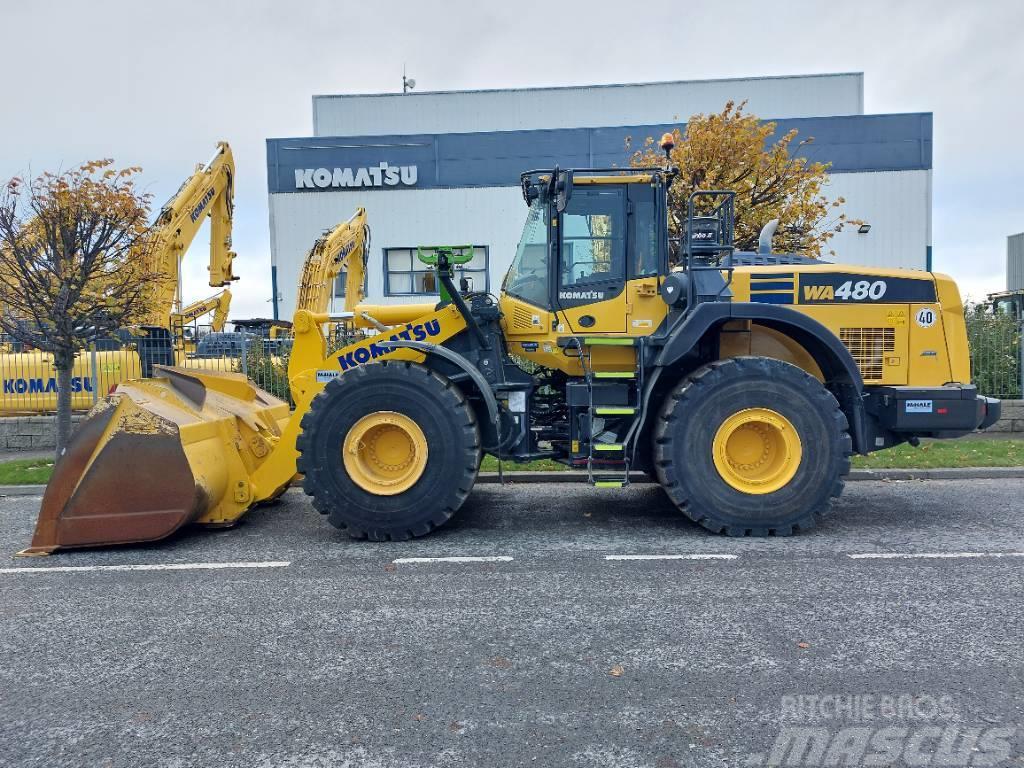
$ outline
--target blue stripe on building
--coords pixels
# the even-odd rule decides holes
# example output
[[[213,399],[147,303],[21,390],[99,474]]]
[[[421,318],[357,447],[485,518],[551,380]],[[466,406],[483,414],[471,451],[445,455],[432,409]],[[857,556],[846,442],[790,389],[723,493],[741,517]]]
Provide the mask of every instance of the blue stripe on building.
[[[628,166],[627,139],[633,148],[642,147],[646,137],[659,138],[661,134],[681,125],[662,124],[637,126],[391,136],[279,138],[267,140],[268,185],[270,192],[316,192],[320,189],[296,189],[295,171],[300,169],[369,168],[385,162],[390,166],[417,166],[416,188],[517,186],[524,170],[552,167],[601,167]],[[931,169],[932,165],[932,115],[928,113],[824,117],[776,120],[775,139],[796,128],[799,139],[813,138],[813,142],[802,147],[795,153],[810,160],[831,163],[832,173]],[[364,192],[373,187],[342,188]],[[382,189],[408,188],[399,186]]]

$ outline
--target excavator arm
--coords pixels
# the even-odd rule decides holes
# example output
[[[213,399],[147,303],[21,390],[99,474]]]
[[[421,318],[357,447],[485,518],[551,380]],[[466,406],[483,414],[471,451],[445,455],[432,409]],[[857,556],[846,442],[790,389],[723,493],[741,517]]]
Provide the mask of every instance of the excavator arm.
[[[222,331],[227,321],[232,295],[230,290],[226,289],[208,298],[199,300],[185,307],[179,312],[171,314],[171,324],[175,332],[204,315],[211,312],[215,313],[211,322],[211,331],[216,332]]]
[[[299,283],[296,310],[304,310],[314,314],[322,314],[328,310],[335,280],[342,271],[346,271],[345,293],[345,311],[351,311],[364,298],[363,287],[365,279],[365,269],[370,237],[365,208],[358,208],[351,217],[320,237],[314,244],[305,258]]]
[[[237,279],[231,266],[236,254],[231,249],[231,240],[235,167],[230,146],[225,142],[220,142],[214,155],[205,166],[199,166],[161,210],[152,228],[153,236],[149,249],[150,271],[162,276],[154,282],[150,313],[144,324],[169,326],[177,304],[181,260],[207,218],[211,220],[209,266],[209,286],[222,288]]]

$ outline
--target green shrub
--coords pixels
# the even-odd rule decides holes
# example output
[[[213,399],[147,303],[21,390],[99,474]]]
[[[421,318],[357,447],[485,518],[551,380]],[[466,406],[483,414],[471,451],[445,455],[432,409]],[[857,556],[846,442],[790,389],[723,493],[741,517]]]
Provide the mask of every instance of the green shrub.
[[[248,348],[246,358],[246,366],[244,370],[240,359],[236,364],[235,371],[247,373],[248,378],[260,388],[281,399],[291,403],[290,390],[288,375],[288,360],[287,355],[270,355],[260,345],[254,344]]]
[[[964,307],[971,361],[972,379],[982,394],[1016,399],[1021,397],[1020,362],[1020,328],[1018,322],[1010,316],[988,313],[984,305],[976,304]]]

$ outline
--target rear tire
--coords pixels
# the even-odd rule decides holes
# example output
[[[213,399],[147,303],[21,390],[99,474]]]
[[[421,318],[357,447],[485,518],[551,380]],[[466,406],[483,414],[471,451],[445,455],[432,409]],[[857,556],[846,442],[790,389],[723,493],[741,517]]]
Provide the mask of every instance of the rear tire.
[[[769,358],[741,357],[708,364],[688,376],[666,398],[654,428],[654,458],[657,478],[671,499],[687,517],[710,530],[733,536],[787,535],[813,526],[817,517],[826,510],[832,497],[840,496],[850,465],[852,446],[847,420],[835,398],[820,382],[796,366]],[[729,435],[745,429],[736,451],[729,458]],[[739,428],[745,418],[754,422]]]
[[[356,368],[331,381],[314,400],[301,422],[302,431],[297,440],[298,471],[305,475],[303,486],[318,511],[328,516],[329,522],[354,537],[375,540],[404,540],[426,534],[448,521],[462,504],[474,485],[481,454],[479,432],[472,409],[454,384],[421,365],[408,362],[380,362]],[[408,461],[379,458],[372,448],[367,452],[376,419],[379,430],[400,429],[399,449],[407,432],[411,448]],[[353,446],[370,457],[366,473],[346,471],[346,462],[354,461]],[[395,450],[395,441],[379,440],[382,450]],[[375,475],[375,466],[383,468]]]

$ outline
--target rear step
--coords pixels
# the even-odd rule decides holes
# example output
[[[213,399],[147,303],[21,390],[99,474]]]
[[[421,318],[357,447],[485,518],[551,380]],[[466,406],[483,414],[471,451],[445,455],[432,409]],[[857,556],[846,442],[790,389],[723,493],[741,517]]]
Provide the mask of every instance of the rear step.
[[[595,406],[594,411],[595,415],[609,416],[614,415],[632,415],[636,413],[636,408],[631,406]]]
[[[636,339],[633,337],[583,337],[583,344],[587,346],[636,346]]]

